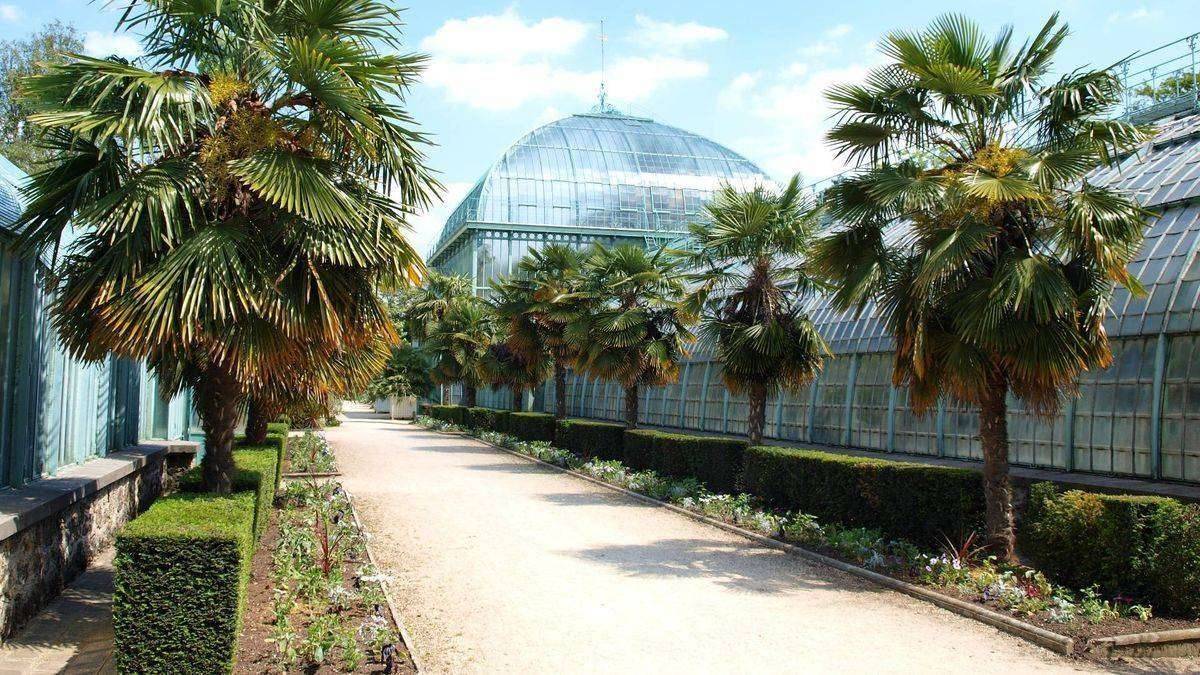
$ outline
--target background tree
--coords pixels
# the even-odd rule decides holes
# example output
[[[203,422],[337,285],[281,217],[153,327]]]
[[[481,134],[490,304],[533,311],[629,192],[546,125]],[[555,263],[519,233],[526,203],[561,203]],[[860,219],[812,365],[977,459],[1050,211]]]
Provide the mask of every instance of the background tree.
[[[587,313],[589,298],[581,292],[583,255],[576,249],[562,244],[552,244],[529,252],[519,263],[515,274],[495,284],[495,304],[497,313],[507,325],[506,344],[527,363],[536,363],[545,353],[551,356],[555,388],[555,414],[558,419],[566,418],[566,373],[580,354],[567,337],[567,327]]]
[[[764,433],[766,401],[782,389],[795,390],[809,383],[820,370],[828,348],[803,308],[803,301],[820,287],[809,275],[803,263],[819,226],[819,209],[803,197],[798,176],[794,176],[779,194],[760,186],[744,192],[727,185],[722,187],[705,206],[702,221],[690,226],[693,248],[681,256],[685,266],[693,271],[687,276],[694,286],[688,298],[693,313],[702,313],[701,341],[712,348],[722,367],[722,379],[733,394],[746,393],[749,403],[748,435],[752,444],[760,444]]]
[[[481,379],[495,389],[508,388],[512,394],[511,406],[512,410],[522,410],[522,398],[526,392],[531,391],[543,383],[553,370],[553,362],[549,355],[544,353],[530,357],[525,353],[515,349],[503,340],[504,335],[499,335],[498,340],[491,345],[479,363]]]
[[[579,365],[597,376],[615,380],[624,388],[625,423],[632,428],[638,425],[640,387],[664,385],[678,380],[679,364],[695,338],[689,329],[696,319],[682,301],[684,293],[682,272],[669,257],[629,244],[608,247],[597,244],[584,262],[583,292],[591,301],[589,311],[567,327],[567,340],[579,354]]]
[[[475,407],[478,388],[486,383],[482,363],[489,350],[501,337],[499,322],[489,306],[481,299],[472,296],[454,301],[447,306],[440,319],[430,324],[427,329],[426,338],[421,347],[433,362],[431,376],[434,381],[441,384],[459,383],[463,388],[463,405]]]
[[[78,56],[20,84],[50,163],[32,176],[21,222],[26,249],[55,249],[68,222],[83,230],[58,263],[54,319],[61,339],[73,355],[94,361],[110,354],[147,361],[167,392],[192,387],[205,436],[204,481],[209,490],[230,491],[233,432],[249,392],[293,376],[297,369],[396,338],[377,288],[418,281],[424,266],[405,238],[407,210],[426,203],[437,185],[424,165],[424,140],[401,103],[409,82],[418,74],[422,57],[395,53],[401,48],[398,12],[381,0],[318,0],[280,5],[259,0],[223,3],[160,0],[131,3],[117,26],[141,33],[145,57],[139,62]]]
[[[837,86],[827,94],[840,115],[828,138],[841,155],[858,162],[863,171],[827,191],[831,213],[842,225],[821,242],[814,257],[822,271],[840,284],[834,300],[843,308],[874,301],[896,340],[894,383],[909,387],[912,405],[925,412],[943,395],[979,407],[988,541],[998,556],[1012,558],[1015,538],[1008,468],[1007,397],[1011,394],[1046,416],[1056,411],[1063,396],[1075,394],[1080,372],[1109,366],[1112,358],[1103,323],[1116,284],[1141,292],[1125,267],[1141,242],[1146,214],[1131,197],[1089,184],[1087,172],[1146,139],[1142,129],[1103,117],[1119,100],[1120,80],[1107,70],[1079,70],[1047,82],[1056,53],[1069,32],[1053,15],[1034,38],[1014,49],[1010,28],[988,41],[975,24],[959,16],[941,16],[922,32],[889,34],[881,49],[889,62],[871,72],[864,83]]]
[[[0,153],[25,172],[34,172],[48,157],[48,153],[36,141],[36,128],[26,121],[31,109],[20,97],[19,84],[22,79],[32,75],[45,73],[52,65],[65,62],[69,55],[83,51],[83,42],[74,26],[53,20],[25,39],[0,41]]]

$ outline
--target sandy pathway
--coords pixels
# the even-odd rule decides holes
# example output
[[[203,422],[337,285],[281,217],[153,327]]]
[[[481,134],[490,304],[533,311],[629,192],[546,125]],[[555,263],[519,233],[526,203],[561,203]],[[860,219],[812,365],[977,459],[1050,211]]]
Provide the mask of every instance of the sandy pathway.
[[[469,439],[433,433],[399,422],[359,419],[329,431],[347,487],[356,500],[383,564],[397,575],[396,597],[427,669],[434,672],[545,673],[651,672],[655,673],[918,672],[994,673],[1069,671],[1085,667],[974,622],[774,550],[493,449]]]

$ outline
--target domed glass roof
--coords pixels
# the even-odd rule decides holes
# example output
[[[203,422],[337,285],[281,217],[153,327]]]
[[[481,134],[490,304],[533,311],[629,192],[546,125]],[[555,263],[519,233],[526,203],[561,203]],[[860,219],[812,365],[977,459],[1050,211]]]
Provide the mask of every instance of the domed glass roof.
[[[763,171],[742,156],[704,137],[644,118],[608,112],[573,115],[538,128],[512,145],[476,184],[448,219],[430,258],[435,259],[442,248],[469,224],[565,229],[575,232],[598,230],[628,234],[684,232],[704,202],[723,181],[744,188],[770,181]]]

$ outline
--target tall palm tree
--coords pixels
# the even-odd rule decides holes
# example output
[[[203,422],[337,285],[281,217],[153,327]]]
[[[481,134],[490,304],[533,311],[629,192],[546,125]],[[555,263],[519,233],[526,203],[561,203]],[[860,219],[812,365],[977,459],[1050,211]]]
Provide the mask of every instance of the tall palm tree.
[[[402,326],[410,339],[419,341],[425,338],[429,327],[441,319],[448,309],[456,302],[473,296],[472,284],[469,277],[456,275],[448,275],[430,269],[420,286],[407,289],[397,297],[395,317]]]
[[[589,298],[581,292],[583,255],[576,249],[562,244],[552,244],[530,252],[518,263],[516,273],[495,285],[495,304],[498,314],[508,325],[507,344],[527,361],[536,361],[540,355],[548,353],[552,358],[555,386],[555,416],[561,419],[566,417],[566,372],[580,354],[567,338],[567,327],[587,312]]]
[[[722,187],[705,206],[702,221],[690,226],[693,247],[682,254],[683,263],[693,271],[687,276],[694,285],[688,297],[693,312],[702,313],[701,341],[712,347],[716,358],[722,365],[722,379],[732,393],[747,393],[749,404],[748,430],[751,444],[760,444],[764,435],[766,399],[782,389],[795,390],[809,383],[820,370],[828,348],[803,308],[803,303],[820,285],[809,277],[804,261],[819,226],[820,210],[802,195],[799,176],[794,176],[778,194],[762,186],[744,192],[727,185]]]
[[[492,344],[479,363],[481,380],[496,389],[508,388],[512,395],[511,406],[512,410],[521,410],[523,397],[526,392],[531,391],[543,383],[553,370],[553,363],[548,354],[544,353],[530,357],[525,353],[515,349],[500,336],[500,340]]]
[[[441,318],[428,326],[425,340],[420,348],[431,357],[434,363],[431,374],[434,381],[441,384],[460,383],[463,387],[463,405],[475,407],[478,386],[486,384],[482,363],[492,346],[500,337],[500,327],[496,316],[487,303],[477,297],[472,296],[454,301],[447,306]]]
[[[1008,468],[1007,397],[1013,395],[1041,414],[1053,414],[1065,395],[1074,395],[1080,372],[1108,366],[1113,356],[1102,324],[1117,284],[1142,292],[1125,267],[1141,241],[1147,215],[1131,197],[1088,183],[1089,171],[1147,139],[1143,129],[1103,117],[1119,100],[1120,80],[1109,70],[1076,70],[1051,81],[1053,59],[1068,33],[1055,14],[1034,37],[1015,49],[1008,28],[989,41],[975,24],[960,16],[943,16],[919,33],[891,33],[881,47],[889,62],[871,72],[864,83],[836,86],[827,93],[839,116],[827,138],[840,154],[859,163],[861,171],[827,191],[831,214],[843,224],[821,242],[814,257],[818,267],[841,285],[834,298],[841,307],[860,307],[873,299],[896,340],[894,382],[908,387],[915,408],[926,411],[941,395],[978,407],[983,456],[988,541],[999,556],[1012,557],[1015,537]]]
[[[56,250],[69,221],[80,233],[58,262],[54,321],[63,342],[74,355],[93,361],[111,354],[146,360],[169,392],[191,386],[207,440],[203,470],[206,487],[226,493],[231,487],[233,431],[249,391],[342,353],[395,337],[375,288],[417,281],[424,267],[405,237],[407,211],[425,203],[438,186],[424,165],[424,140],[402,104],[407,85],[419,73],[422,57],[394,53],[401,48],[398,12],[382,0],[313,0],[309,2],[130,0],[118,27],[138,31],[145,56],[136,61],[76,56],[21,84],[43,143],[56,159],[30,178],[22,224],[26,249]]]
[[[567,340],[579,354],[579,365],[597,376],[617,380],[624,389],[625,422],[631,429],[638,425],[640,387],[663,385],[677,381],[680,363],[695,338],[689,328],[697,319],[683,301],[684,289],[681,271],[673,260],[659,252],[652,254],[637,245],[622,244],[611,247],[597,244],[585,260],[583,292],[591,301],[589,311],[567,327]]]

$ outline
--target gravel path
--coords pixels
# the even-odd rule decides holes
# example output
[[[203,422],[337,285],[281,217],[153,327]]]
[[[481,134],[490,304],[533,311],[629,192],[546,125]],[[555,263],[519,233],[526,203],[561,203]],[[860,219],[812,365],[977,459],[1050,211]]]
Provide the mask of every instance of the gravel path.
[[[669,673],[882,672],[1063,672],[1088,668],[985,626],[827,568],[749,542],[737,536],[501,452],[470,439],[434,433],[406,424],[375,419],[353,419],[327,433],[336,451],[346,488],[353,494],[382,564],[397,575],[395,596],[427,671],[443,673],[582,673],[637,672]]]

